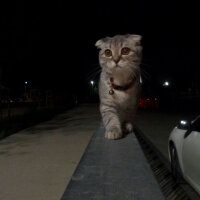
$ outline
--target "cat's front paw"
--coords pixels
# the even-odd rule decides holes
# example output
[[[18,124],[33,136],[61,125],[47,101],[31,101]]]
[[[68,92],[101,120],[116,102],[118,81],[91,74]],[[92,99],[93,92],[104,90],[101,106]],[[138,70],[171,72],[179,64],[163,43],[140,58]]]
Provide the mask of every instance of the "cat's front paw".
[[[114,129],[106,131],[105,136],[105,138],[110,139],[118,139],[122,137],[122,132],[119,130],[117,129]]]

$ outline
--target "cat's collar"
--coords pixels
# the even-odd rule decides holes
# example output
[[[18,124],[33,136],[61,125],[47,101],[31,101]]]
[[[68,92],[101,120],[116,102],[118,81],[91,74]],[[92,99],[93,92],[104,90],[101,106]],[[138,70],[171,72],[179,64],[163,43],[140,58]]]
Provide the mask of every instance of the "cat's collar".
[[[114,90],[112,89],[118,90],[125,91],[131,87],[134,81],[132,81],[128,84],[124,86],[121,86],[114,84],[114,78],[112,77],[110,77],[111,88],[109,92],[110,95],[113,95],[114,94]]]

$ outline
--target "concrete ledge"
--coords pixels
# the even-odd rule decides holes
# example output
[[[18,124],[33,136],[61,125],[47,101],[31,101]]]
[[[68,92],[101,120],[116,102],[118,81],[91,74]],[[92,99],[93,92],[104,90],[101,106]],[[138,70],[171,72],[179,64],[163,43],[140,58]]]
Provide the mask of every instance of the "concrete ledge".
[[[62,200],[165,200],[159,186],[142,151],[137,139],[133,133],[120,140],[108,140],[104,138],[104,127],[101,125],[99,129],[94,134],[72,178],[61,199]]]

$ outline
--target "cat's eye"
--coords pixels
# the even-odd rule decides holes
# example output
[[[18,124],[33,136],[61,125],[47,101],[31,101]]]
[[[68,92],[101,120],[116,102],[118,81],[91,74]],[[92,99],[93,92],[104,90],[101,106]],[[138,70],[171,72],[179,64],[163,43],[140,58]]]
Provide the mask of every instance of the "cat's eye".
[[[131,49],[127,47],[125,47],[121,49],[121,54],[124,55],[128,55],[130,53]]]
[[[109,57],[112,56],[112,51],[110,49],[106,49],[105,52],[105,56]]]

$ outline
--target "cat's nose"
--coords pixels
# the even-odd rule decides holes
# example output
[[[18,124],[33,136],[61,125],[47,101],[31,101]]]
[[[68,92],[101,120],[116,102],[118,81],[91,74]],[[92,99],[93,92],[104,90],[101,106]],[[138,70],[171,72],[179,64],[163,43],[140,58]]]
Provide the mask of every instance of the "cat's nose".
[[[120,60],[120,57],[116,58],[115,57],[114,61],[117,65]]]

